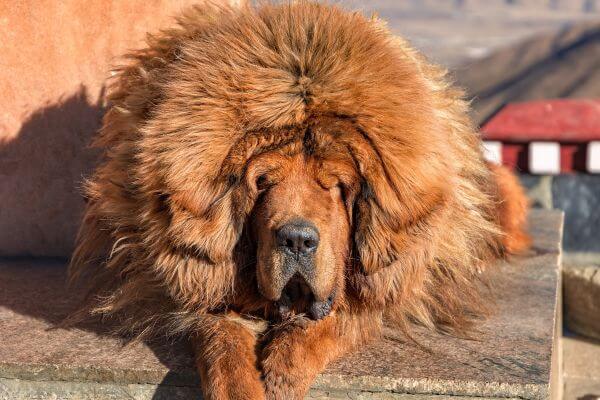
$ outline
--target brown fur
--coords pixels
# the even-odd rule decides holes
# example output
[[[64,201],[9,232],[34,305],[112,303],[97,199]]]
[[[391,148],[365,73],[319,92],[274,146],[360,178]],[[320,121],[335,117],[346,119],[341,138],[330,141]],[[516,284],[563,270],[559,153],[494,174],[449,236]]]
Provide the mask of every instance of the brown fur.
[[[508,172],[487,166],[483,160],[479,136],[470,123],[462,92],[448,84],[443,70],[430,64],[401,39],[394,38],[380,21],[324,5],[302,2],[291,5],[236,9],[209,5],[193,8],[180,18],[178,27],[149,38],[147,48],[129,55],[129,63],[118,71],[109,91],[111,106],[96,144],[105,149],[105,160],[85,187],[89,202],[71,264],[72,277],[87,275],[94,282],[88,312],[116,317],[124,329],[139,334],[188,334],[197,345],[198,365],[206,398],[301,398],[318,372],[332,359],[378,335],[385,319],[410,334],[411,323],[461,335],[486,308],[480,294],[480,270],[507,251],[521,250],[528,242],[524,229],[526,206],[522,190]],[[273,320],[273,301],[282,283],[277,281],[268,228],[293,210],[312,217],[324,235],[317,256],[314,286],[321,297],[336,289],[335,311],[320,321],[307,320],[300,312],[281,322]]]
[[[493,164],[488,164],[493,174],[498,190],[497,198],[500,199],[498,209],[500,225],[504,233],[503,244],[506,250],[510,253],[520,253],[527,249],[531,243],[529,236],[525,233],[524,228],[529,207],[529,201],[525,194],[524,189],[519,182],[517,177],[509,170],[505,167]]]

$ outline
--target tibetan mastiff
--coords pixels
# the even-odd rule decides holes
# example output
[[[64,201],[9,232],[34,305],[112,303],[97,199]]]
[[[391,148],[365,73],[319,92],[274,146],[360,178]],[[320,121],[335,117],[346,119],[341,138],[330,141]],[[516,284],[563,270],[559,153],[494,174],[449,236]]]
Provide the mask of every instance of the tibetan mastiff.
[[[525,228],[527,201],[513,174],[485,163],[479,134],[470,122],[463,92],[450,85],[443,69],[431,64],[405,41],[392,35],[381,21],[309,1],[289,4],[231,7],[211,4],[194,7],[178,19],[177,27],[149,37],[147,47],[132,53],[116,72],[108,94],[110,105],[95,143],[104,149],[104,159],[84,187],[88,203],[70,270],[72,278],[85,275],[93,287],[83,313],[113,317],[124,330],[140,335],[186,335],[194,345],[196,362],[206,399],[302,399],[316,375],[332,360],[380,335],[385,322],[409,335],[414,324],[461,335],[487,306],[481,295],[482,268],[499,258],[528,246]]]

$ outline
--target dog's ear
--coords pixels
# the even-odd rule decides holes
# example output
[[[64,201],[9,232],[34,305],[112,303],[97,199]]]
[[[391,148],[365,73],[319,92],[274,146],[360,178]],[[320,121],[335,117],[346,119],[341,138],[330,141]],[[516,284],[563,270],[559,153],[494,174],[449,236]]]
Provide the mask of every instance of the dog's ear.
[[[367,132],[359,131],[352,135],[347,135],[342,139],[352,154],[357,165],[362,179],[359,193],[355,197],[353,208],[354,240],[354,252],[359,256],[362,273],[371,274],[398,260],[411,244],[415,237],[424,238],[428,233],[423,222],[435,216],[435,211],[440,209],[447,196],[448,184],[444,180],[444,162],[433,154],[424,154],[414,147],[404,148],[398,145],[381,143],[377,145]]]
[[[415,239],[416,235],[420,243],[429,233],[426,229],[426,220],[433,216],[444,200],[444,195],[441,188],[434,188],[431,194],[418,197],[394,197],[383,200],[375,195],[375,189],[370,188],[368,183],[364,183],[364,192],[359,195],[355,204],[354,213],[355,228],[354,241],[355,251],[359,256],[362,273],[372,274],[402,258],[403,253],[408,252],[410,247],[416,247]],[[401,208],[393,204],[395,202],[400,202],[414,209],[414,213],[403,213]]]
[[[210,182],[200,186],[196,191],[177,191],[171,197],[170,205],[171,219],[167,232],[169,237],[179,246],[186,247],[206,257],[213,262],[221,262],[230,259],[242,228],[243,222],[236,212],[237,208],[233,201],[235,188],[224,184]]]

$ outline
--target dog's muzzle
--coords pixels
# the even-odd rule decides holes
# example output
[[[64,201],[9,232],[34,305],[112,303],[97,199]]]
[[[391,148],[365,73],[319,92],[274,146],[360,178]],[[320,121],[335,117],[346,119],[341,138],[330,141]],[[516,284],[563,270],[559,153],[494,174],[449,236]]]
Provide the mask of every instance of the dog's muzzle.
[[[276,237],[277,248],[283,257],[283,274],[287,282],[284,287],[277,305],[280,316],[284,319],[292,311],[305,313],[311,318],[317,320],[324,318],[331,312],[334,296],[329,296],[325,301],[317,301],[310,284],[315,278],[315,266],[314,256],[319,245],[319,232],[313,224],[305,220],[294,220],[280,227],[275,233]]]

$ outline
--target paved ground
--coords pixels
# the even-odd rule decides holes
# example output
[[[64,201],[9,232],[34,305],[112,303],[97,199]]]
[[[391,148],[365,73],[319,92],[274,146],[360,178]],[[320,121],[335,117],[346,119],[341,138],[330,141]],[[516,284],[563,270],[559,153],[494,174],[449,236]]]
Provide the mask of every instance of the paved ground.
[[[564,383],[564,400],[596,400],[600,399],[600,341],[592,341],[584,338],[571,335],[567,333],[562,339],[562,345],[564,354],[563,359]]]

